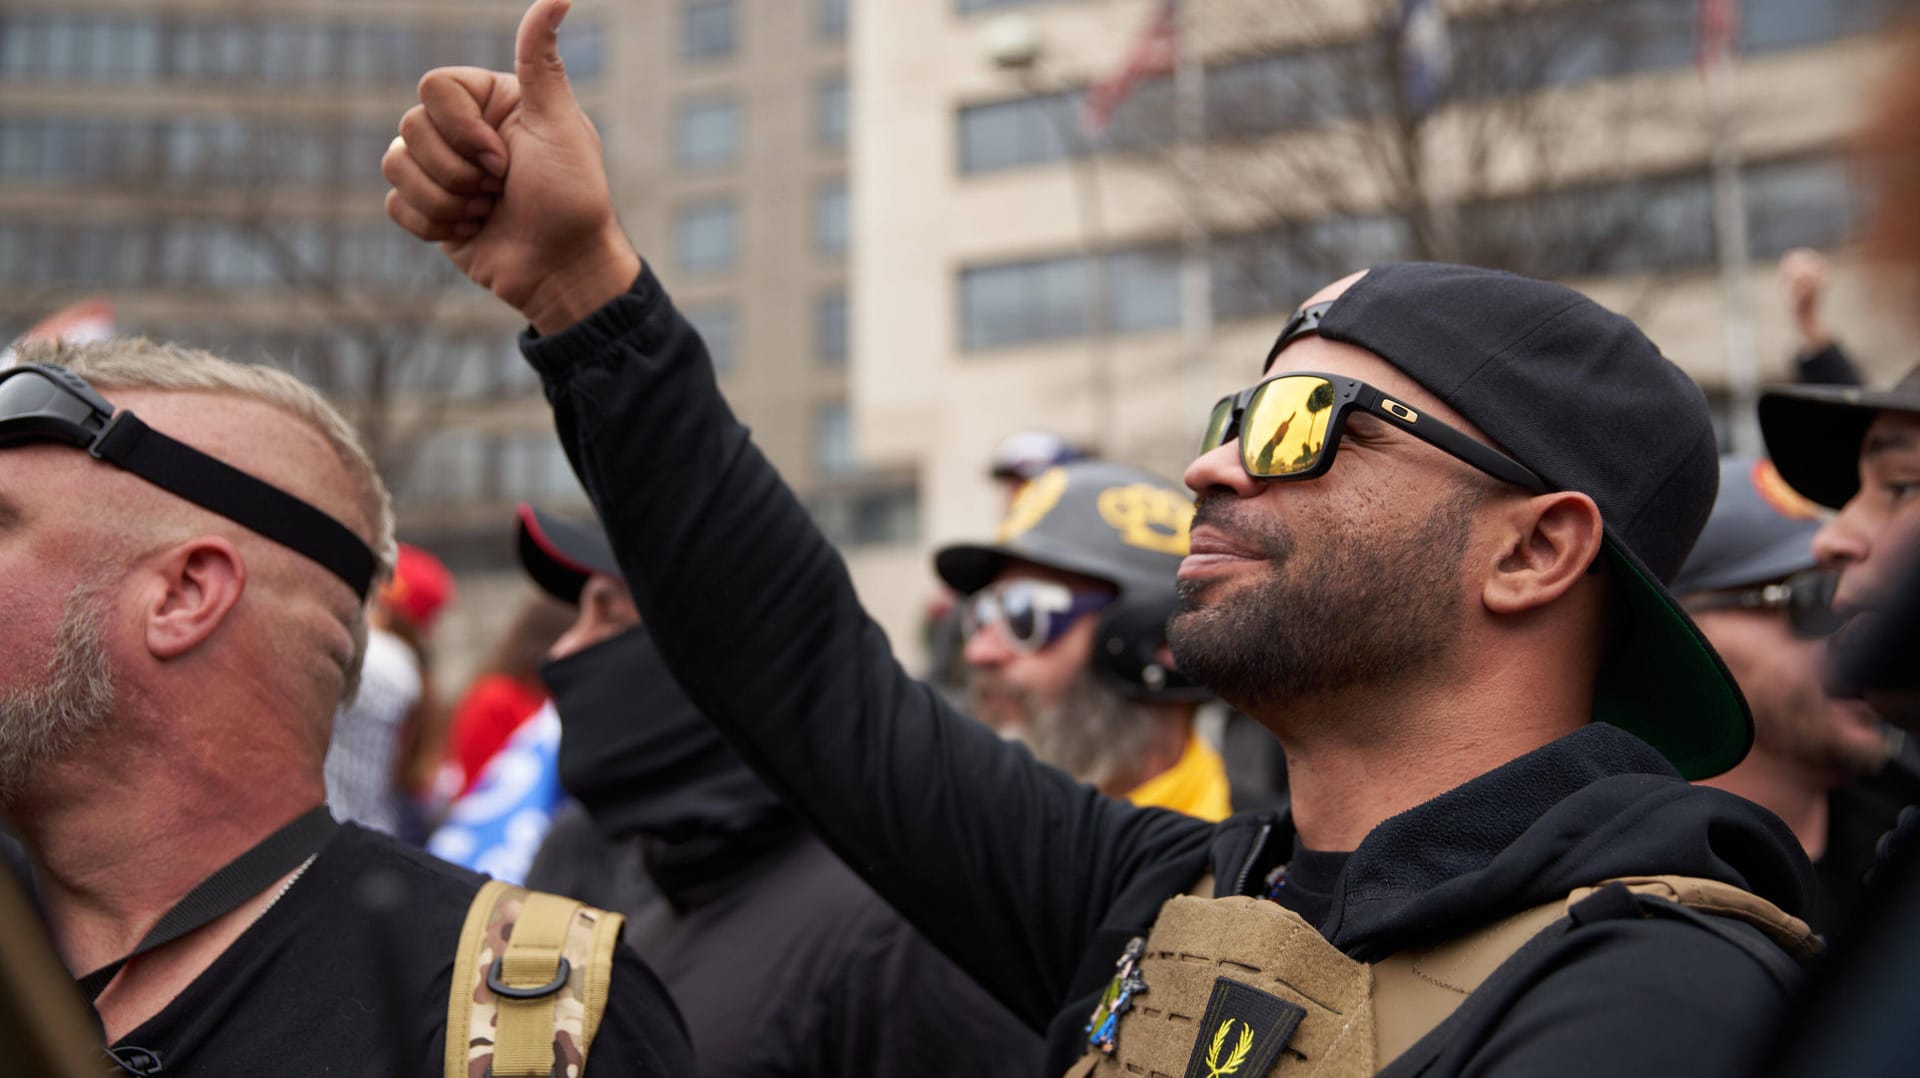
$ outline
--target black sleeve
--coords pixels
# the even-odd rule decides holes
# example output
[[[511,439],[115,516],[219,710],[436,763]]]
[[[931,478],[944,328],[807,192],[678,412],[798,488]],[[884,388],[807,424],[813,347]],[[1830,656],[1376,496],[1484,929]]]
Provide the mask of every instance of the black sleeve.
[[[1799,385],[1816,385],[1859,386],[1861,382],[1858,372],[1845,352],[1836,344],[1830,344],[1818,351],[1798,354],[1795,358],[1795,379]]]
[[[698,1073],[687,1030],[666,988],[628,946],[616,945],[606,1008],[591,1045],[582,1078],[687,1078]]]
[[[1077,784],[948,706],[899,667],[882,632],[861,609],[842,561],[721,399],[703,344],[645,270],[632,289],[561,335],[522,339],[526,357],[540,371],[562,443],[605,525],[644,619],[686,694],[852,869],[1029,1025],[1042,1029],[1065,997],[1089,936],[1126,881],[1164,855],[1203,857],[1211,826],[1170,812],[1136,809]]]
[[[1584,926],[1568,936],[1566,948],[1538,977],[1507,987],[1511,1005],[1489,1019],[1490,1028],[1458,1038],[1458,1049],[1436,1062],[1433,1072],[1471,1076],[1527,1076],[1548,1074],[1578,1078],[1658,1073],[1703,1078],[1751,1074],[1751,1054],[1786,1009],[1786,990],[1757,962],[1717,935],[1681,921],[1653,918]]]
[[[1021,1076],[1041,1073],[1045,1043],[893,912],[875,901],[873,910],[827,980],[834,988],[831,998],[817,1011],[815,1024],[801,1038],[813,1067],[806,1073],[825,1075],[861,1075],[867,1078],[911,1078],[926,1074]]]

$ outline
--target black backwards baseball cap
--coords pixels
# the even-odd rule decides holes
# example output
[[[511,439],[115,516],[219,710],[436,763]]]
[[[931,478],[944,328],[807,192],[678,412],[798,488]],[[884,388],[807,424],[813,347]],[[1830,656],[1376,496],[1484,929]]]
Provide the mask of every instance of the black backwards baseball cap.
[[[1562,286],[1481,268],[1429,263],[1377,265],[1319,314],[1317,333],[1376,354],[1454,409],[1555,489],[1583,492],[1595,500],[1604,522],[1603,556],[1616,583],[1618,632],[1597,679],[1593,715],[1649,742],[1689,780],[1717,775],[1741,761],[1752,743],[1752,720],[1743,695],[1720,659],[1668,590],[1713,507],[1718,483],[1717,447],[1703,392],[1627,319]]]
[[[620,579],[624,578],[606,535],[597,524],[576,522],[540,511],[523,502],[517,507],[518,524],[516,546],[518,557],[527,573],[544,591],[563,602],[577,606],[583,588],[591,575],[601,574]]]
[[[1859,491],[1859,456],[1866,433],[1875,416],[1884,410],[1920,414],[1920,366],[1916,366],[1888,391],[1874,391],[1856,387],[1798,387],[1774,389],[1762,393],[1757,412],[1767,448],[1782,476],[1794,489],[1816,503],[1837,511]]]

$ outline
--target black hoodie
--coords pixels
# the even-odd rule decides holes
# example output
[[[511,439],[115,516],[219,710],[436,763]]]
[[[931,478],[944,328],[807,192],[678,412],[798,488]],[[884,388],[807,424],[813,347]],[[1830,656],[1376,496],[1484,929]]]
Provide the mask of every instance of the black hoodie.
[[[562,784],[586,811],[560,814],[529,875],[528,885],[567,894],[628,916],[625,939],[661,977],[681,1011],[704,1078],[831,1078],[856,1074],[881,1078],[929,1073],[930,1059],[954,1073],[1003,1074],[1031,1071],[1041,1056],[1041,1041],[915,931],[813,837],[732,752],[675,685],[644,628],[635,628],[541,668],[563,726],[559,768]]]
[[[937,692],[909,678],[859,604],[842,562],[721,400],[703,347],[648,271],[629,292],[552,339],[523,338],[523,351],[542,375],[564,446],[607,527],[636,600],[681,686],[743,756],[885,898],[1028,1023],[1049,1031],[1048,1073],[1058,1074],[1085,1050],[1085,1024],[1128,939],[1146,933],[1162,903],[1212,869],[1220,894],[1255,893],[1293,845],[1284,815],[1238,816],[1216,825],[1104,798],[950,709]],[[1790,833],[1766,812],[1726,794],[1686,785],[1653,749],[1616,728],[1595,724],[1380,825],[1353,854],[1337,883],[1322,934],[1363,961],[1479,926],[1612,875],[1669,873],[1705,876],[1749,888],[1791,912],[1803,911],[1810,871]],[[1634,918],[1582,927],[1504,984],[1510,996],[1482,1009],[1430,1073],[1616,1074],[1644,1067],[1686,1074],[1737,1073],[1743,1047],[1776,1015],[1785,995],[1772,970],[1720,935],[1679,920]]]

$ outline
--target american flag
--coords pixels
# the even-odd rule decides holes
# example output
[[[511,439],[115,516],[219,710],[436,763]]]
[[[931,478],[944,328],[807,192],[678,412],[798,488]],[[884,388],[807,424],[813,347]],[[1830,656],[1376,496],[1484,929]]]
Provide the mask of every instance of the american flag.
[[[1080,125],[1088,138],[1098,138],[1106,132],[1113,113],[1139,83],[1147,79],[1172,73],[1177,62],[1179,29],[1179,0],[1162,0],[1136,37],[1121,67],[1089,88],[1083,103]]]
[[[1702,72],[1730,62],[1738,34],[1739,22],[1738,0],[1698,0],[1698,46],[1697,61]]]

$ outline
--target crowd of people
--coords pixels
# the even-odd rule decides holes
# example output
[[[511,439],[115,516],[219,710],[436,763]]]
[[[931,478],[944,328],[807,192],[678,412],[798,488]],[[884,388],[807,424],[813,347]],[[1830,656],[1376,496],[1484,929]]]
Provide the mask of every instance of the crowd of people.
[[[857,598],[843,562],[720,395],[706,347],[615,219],[597,136],[568,85],[557,42],[569,0],[532,0],[511,71],[433,70],[383,160],[389,216],[526,319],[521,341],[596,517],[570,520],[524,506],[509,526],[534,593],[469,693],[444,708],[434,687],[433,628],[457,591],[444,563],[395,539],[391,499],[349,423],[289,374],[146,340],[29,344],[0,376],[0,567],[13,587],[0,673],[0,801],[10,833],[0,892],[0,1072],[159,1075],[1412,1075],[1905,1073],[1919,1037],[1904,1005],[1920,980],[1920,663],[1920,367],[1887,391],[1868,389],[1823,320],[1824,260],[1796,251],[1781,269],[1800,354],[1759,405],[1767,455],[1721,456],[1704,394],[1634,323],[1568,287],[1463,265],[1385,263],[1326,284],[1300,302],[1244,389],[1220,399],[1180,484],[1035,431],[1008,442],[989,464],[1009,496],[991,536],[938,549],[934,677],[906,670]],[[1867,159],[1886,207],[1869,249],[1887,265],[1920,268],[1920,143],[1907,122],[1920,97],[1911,69],[1880,104]]]

